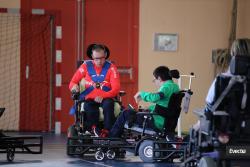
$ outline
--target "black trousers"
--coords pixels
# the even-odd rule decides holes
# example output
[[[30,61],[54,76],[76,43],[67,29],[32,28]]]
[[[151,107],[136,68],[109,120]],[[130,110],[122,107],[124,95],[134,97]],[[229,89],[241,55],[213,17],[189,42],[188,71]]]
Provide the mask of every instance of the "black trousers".
[[[86,128],[87,130],[91,130],[91,127],[94,125],[98,125],[99,119],[99,107],[101,107],[103,108],[104,122],[104,129],[110,130],[115,120],[114,111],[114,100],[111,98],[105,98],[107,99],[103,99],[102,103],[98,103],[93,100],[86,100],[84,104],[85,116],[86,123],[85,121]]]
[[[136,124],[142,127],[143,127],[143,123],[145,119],[144,120],[144,115],[136,114],[135,111],[131,110],[127,109],[129,110],[124,110],[118,117],[116,121],[109,134],[110,137],[120,137],[123,132],[124,125],[131,117],[135,115],[136,116],[134,124]],[[154,126],[153,119],[149,120],[148,118],[147,123],[147,128],[152,128],[153,130]]]

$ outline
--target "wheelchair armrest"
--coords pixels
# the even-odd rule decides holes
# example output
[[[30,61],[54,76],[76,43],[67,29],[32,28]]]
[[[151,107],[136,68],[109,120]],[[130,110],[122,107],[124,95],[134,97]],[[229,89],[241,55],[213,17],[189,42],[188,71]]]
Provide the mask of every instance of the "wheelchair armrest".
[[[214,116],[228,116],[230,115],[226,112],[224,111],[214,111],[216,112],[212,112]]]
[[[195,114],[199,117],[205,117],[205,113],[204,109],[197,109],[193,111],[194,113]],[[211,115],[218,116],[229,116],[229,114],[227,112],[223,111],[216,111],[211,113],[213,114]]]
[[[135,114],[147,116],[160,115],[156,113],[145,112],[138,112]]]
[[[144,122],[146,123],[146,121],[147,119],[151,120],[152,119],[154,115],[160,115],[156,113],[144,112],[138,112],[135,114],[140,115],[142,115],[144,119]],[[144,130],[146,127],[146,125],[147,124],[144,124],[143,127]]]
[[[83,103],[87,100],[84,99],[82,99],[77,102],[82,103]]]
[[[151,119],[152,119],[152,116],[155,115],[159,115],[159,114],[147,112],[137,112],[136,115],[140,115],[144,116],[144,121],[142,127],[140,127],[136,126],[136,124],[131,127],[130,129],[134,130],[135,131],[140,132],[142,135],[143,136],[146,134],[153,135],[157,134],[157,130],[153,129],[147,127],[147,123],[146,120]],[[126,125],[123,127],[127,128],[129,127],[128,124],[124,124]]]
[[[126,93],[125,91],[124,91],[119,91],[119,96],[121,97],[127,94]]]

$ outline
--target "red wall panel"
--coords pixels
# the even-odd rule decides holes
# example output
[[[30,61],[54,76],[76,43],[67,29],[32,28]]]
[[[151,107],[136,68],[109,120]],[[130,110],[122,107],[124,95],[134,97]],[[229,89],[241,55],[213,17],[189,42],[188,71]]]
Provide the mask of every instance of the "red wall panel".
[[[43,9],[47,12],[51,12],[56,15],[55,18],[56,25],[62,26],[62,38],[59,44],[57,41],[55,48],[61,48],[62,52],[62,62],[60,66],[60,71],[62,74],[62,87],[59,89],[55,87],[55,91],[54,93],[56,97],[58,95],[62,97],[62,111],[57,111],[53,108],[55,115],[54,121],[62,121],[62,127],[63,127],[62,131],[66,131],[68,125],[73,122],[73,118],[69,118],[68,112],[72,101],[69,99],[70,97],[68,86],[69,81],[75,70],[76,56],[77,58],[76,51],[76,23],[77,19],[76,13],[77,1],[73,0],[42,0],[44,1],[36,0],[21,0],[21,11],[25,13],[31,13],[31,9]],[[64,96],[64,92],[68,92],[66,96]],[[23,101],[21,105],[28,102]],[[21,56],[24,58],[26,55]],[[26,90],[23,90],[23,94]],[[52,128],[54,125],[52,123]]]
[[[134,104],[133,96],[138,88],[138,40],[139,18],[139,0],[111,0],[107,1],[103,0],[85,0],[85,43],[85,49],[89,44],[97,42],[106,44],[110,50],[110,58],[116,65],[120,69],[132,69],[132,78],[130,78],[130,75],[125,74],[121,74],[121,89],[126,91],[127,95],[123,98],[123,102],[126,106],[129,102],[130,103]]]
[[[122,80],[122,85],[128,93],[126,96],[125,103],[131,102],[133,95],[138,89],[138,41],[139,7],[139,0],[85,0],[84,26],[83,28],[84,34],[80,37],[83,38],[85,50],[88,45],[93,42],[99,42],[104,43],[111,49],[111,58],[119,68],[124,67],[133,68],[133,79],[129,79],[127,75],[121,76]],[[59,68],[62,75],[62,87],[59,89],[55,88],[55,95],[60,95],[62,98],[62,108],[61,112],[55,111],[55,121],[62,121],[62,131],[65,132],[68,126],[73,123],[73,117],[69,116],[68,112],[73,103],[70,97],[70,93],[68,89],[68,84],[72,76],[76,69],[77,56],[83,57],[83,55],[77,55],[77,0],[21,0],[21,10],[25,12],[29,12],[33,9],[44,9],[48,11],[56,11],[56,24],[62,26],[62,38],[58,47],[62,48],[62,62]]]

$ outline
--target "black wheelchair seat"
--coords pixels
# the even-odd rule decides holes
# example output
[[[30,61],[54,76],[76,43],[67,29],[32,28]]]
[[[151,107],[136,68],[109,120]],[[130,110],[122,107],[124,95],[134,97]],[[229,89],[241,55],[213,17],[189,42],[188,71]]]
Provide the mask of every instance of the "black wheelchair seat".
[[[221,75],[217,77],[215,85],[215,100],[214,104],[216,104],[216,101],[220,98],[222,99],[219,105],[218,104],[216,109],[215,107],[213,108],[217,110],[213,112],[213,115],[214,129],[220,131],[231,133],[235,135],[243,134],[242,133],[242,132],[250,134],[250,98],[249,99],[250,93],[250,82],[246,81],[242,82],[236,81],[229,90],[227,94],[224,95],[223,92],[226,93],[225,92],[229,85],[237,76],[229,76]],[[226,113],[224,114],[218,114],[218,112],[222,112],[222,111]],[[210,119],[212,118],[207,118]]]

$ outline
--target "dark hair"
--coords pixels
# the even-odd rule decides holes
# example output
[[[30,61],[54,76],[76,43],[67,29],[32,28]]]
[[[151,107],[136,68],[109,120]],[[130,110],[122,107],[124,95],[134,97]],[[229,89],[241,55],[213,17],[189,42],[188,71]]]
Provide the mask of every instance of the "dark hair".
[[[88,57],[91,59],[92,59],[92,53],[94,50],[97,51],[103,50],[107,60],[110,54],[109,48],[105,45],[103,44],[92,43],[94,44],[90,44],[87,48],[87,52],[86,52]]]
[[[106,54],[106,49],[104,45],[100,44],[94,44],[92,48],[92,52],[95,51],[99,51],[103,50],[106,56],[107,52]]]
[[[179,71],[177,70],[169,70],[169,68],[165,66],[160,66],[156,68],[153,72],[154,77],[156,78],[160,77],[162,81],[172,80],[172,78],[179,78]]]

